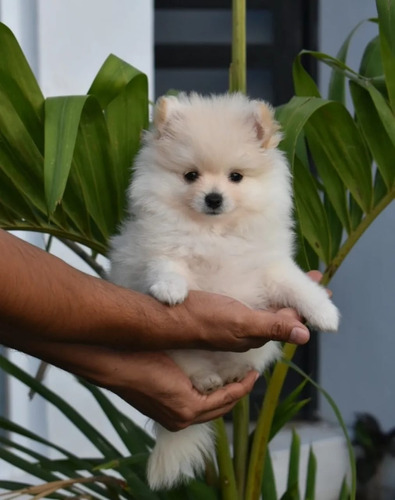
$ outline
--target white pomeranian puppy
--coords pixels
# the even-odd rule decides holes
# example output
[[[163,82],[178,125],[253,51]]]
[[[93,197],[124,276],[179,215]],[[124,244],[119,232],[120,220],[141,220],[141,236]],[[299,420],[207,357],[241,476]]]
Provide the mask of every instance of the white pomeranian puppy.
[[[181,94],[177,97],[162,97],[156,105],[153,129],[145,134],[142,148],[136,160],[129,195],[130,218],[123,224],[121,234],[113,238],[110,258],[112,263],[110,278],[113,282],[156,297],[159,301],[172,305],[183,302],[190,290],[203,290],[231,296],[254,308],[264,309],[270,306],[287,306],[295,308],[309,323],[320,330],[333,331],[338,328],[339,314],[323,288],[314,282],[293,262],[292,198],[290,172],[284,156],[277,148],[281,135],[270,106],[260,101],[253,101],[240,94],[205,97]],[[153,489],[168,488],[203,468],[205,457],[213,451],[214,441],[210,424],[201,424],[174,433],[158,426],[156,443],[148,464],[148,482]],[[280,345],[270,341],[262,347],[242,353],[177,350],[168,353],[189,377],[198,391],[208,393],[232,381],[241,380],[249,370],[256,369],[261,372],[281,354]]]

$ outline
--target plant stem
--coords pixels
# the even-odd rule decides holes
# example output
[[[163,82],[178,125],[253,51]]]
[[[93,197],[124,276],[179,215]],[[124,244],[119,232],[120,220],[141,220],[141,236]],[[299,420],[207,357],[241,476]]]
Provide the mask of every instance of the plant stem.
[[[229,444],[226,432],[225,424],[223,419],[219,417],[214,423],[216,432],[217,442],[216,450],[219,473],[220,487],[222,495],[221,496],[222,500],[238,500],[236,484],[232,460],[231,457]]]
[[[250,461],[245,500],[258,500],[260,497],[262,475],[272,422],[274,414],[286,375],[288,371],[288,366],[283,363],[277,363],[269,382],[261,411],[258,420],[255,432]],[[373,208],[362,220],[359,225],[349,236],[334,258],[329,264],[323,275],[321,282],[323,285],[327,285],[351,250],[370,225],[391,202],[395,197],[395,187],[393,187]],[[291,360],[296,350],[296,345],[285,344],[283,358],[287,360]]]
[[[261,493],[261,485],[264,466],[269,440],[272,422],[279,398],[289,366],[283,363],[278,362],[275,367],[269,381],[264,400],[258,419],[254,435],[249,465],[248,472],[245,500],[259,500]],[[286,344],[283,351],[283,358],[288,360],[292,359],[296,350],[296,346],[291,344]]]
[[[233,435],[234,457],[234,468],[239,500],[244,500],[245,483],[248,452],[249,420],[249,397],[245,397],[238,402],[233,411]]]
[[[230,92],[239,92],[246,93],[246,0],[232,0],[232,60],[230,70]]]
[[[395,198],[395,185],[373,208],[362,220],[355,230],[349,234],[347,239],[336,255],[329,264],[323,275],[321,282],[323,285],[327,285],[335,274],[337,270],[359,239],[373,222],[380,214]]]
[[[205,468],[205,478],[207,485],[213,487],[218,488],[219,486],[219,480],[217,471],[216,466],[213,460],[213,457],[211,457],[206,459]]]
[[[243,500],[247,462],[248,450],[249,415],[249,400],[248,395],[237,404],[233,412],[234,469],[230,454],[229,445],[223,420],[216,421],[217,455],[223,499],[236,499]],[[232,59],[229,74],[229,91],[246,93],[246,0],[232,0]]]
[[[91,269],[97,273],[97,275],[106,280],[106,273],[103,267],[93,258],[89,255],[76,243],[70,240],[63,238],[58,238],[61,242],[71,250],[87,264],[91,267]]]

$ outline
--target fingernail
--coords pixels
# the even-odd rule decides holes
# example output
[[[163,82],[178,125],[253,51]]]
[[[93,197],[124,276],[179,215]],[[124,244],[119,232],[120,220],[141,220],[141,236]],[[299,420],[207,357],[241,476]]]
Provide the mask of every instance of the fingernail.
[[[309,339],[310,335],[308,330],[301,327],[294,327],[291,332],[291,333],[289,337],[289,342],[291,343],[298,344],[302,344],[306,343]]]
[[[258,371],[255,376],[254,383],[257,381],[260,375]]]

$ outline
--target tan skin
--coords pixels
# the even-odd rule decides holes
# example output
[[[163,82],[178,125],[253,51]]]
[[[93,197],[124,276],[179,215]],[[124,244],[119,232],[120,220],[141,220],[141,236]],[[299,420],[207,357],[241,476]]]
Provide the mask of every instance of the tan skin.
[[[178,348],[197,348],[220,350],[242,351],[265,344],[268,340],[278,340],[301,344],[308,342],[309,333],[294,310],[254,311],[230,297],[195,291],[191,292],[184,303],[173,307],[168,307],[147,296],[87,275],[69,266],[61,260],[5,232],[0,230],[0,335],[0,343],[37,357],[110,390],[149,417],[154,419],[170,430],[178,430],[192,424],[213,419],[227,413],[237,401],[251,391],[257,376],[257,372],[251,371],[242,382],[230,384],[209,395],[202,395],[195,390],[186,376],[162,350]],[[318,282],[321,274],[313,271],[312,278]]]

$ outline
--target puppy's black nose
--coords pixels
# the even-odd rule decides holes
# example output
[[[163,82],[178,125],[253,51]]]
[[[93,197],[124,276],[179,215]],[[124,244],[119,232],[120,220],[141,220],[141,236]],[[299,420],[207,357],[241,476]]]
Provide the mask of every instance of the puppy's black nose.
[[[222,195],[213,191],[205,196],[205,202],[208,207],[212,209],[216,209],[218,208],[222,205],[223,199]]]

